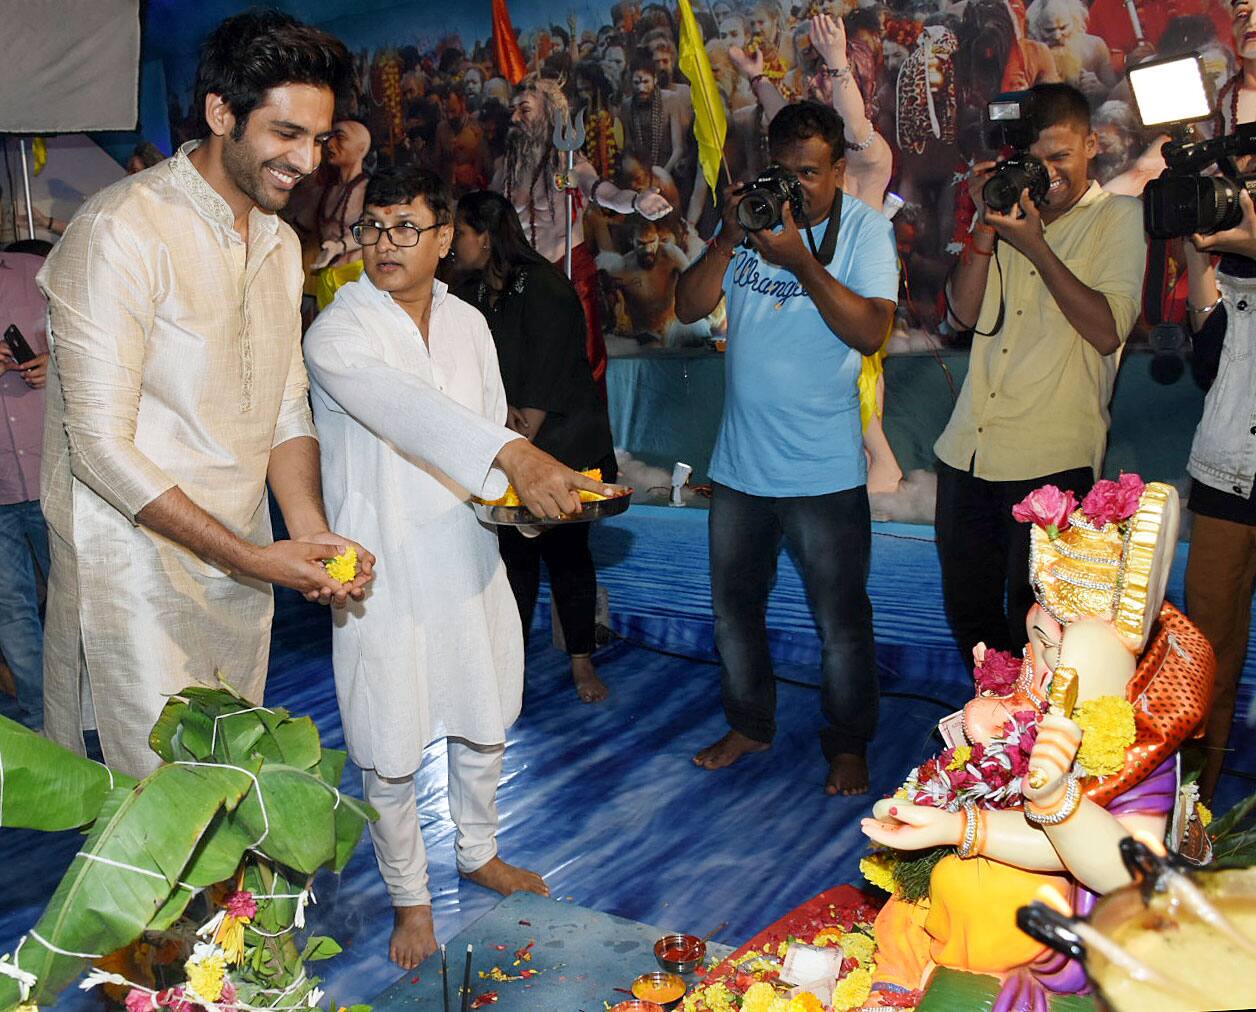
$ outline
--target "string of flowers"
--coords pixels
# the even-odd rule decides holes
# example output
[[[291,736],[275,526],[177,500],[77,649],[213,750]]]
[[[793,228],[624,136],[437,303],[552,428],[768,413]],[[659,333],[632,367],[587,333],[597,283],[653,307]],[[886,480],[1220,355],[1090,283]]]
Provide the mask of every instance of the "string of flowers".
[[[895,796],[913,803],[954,812],[969,803],[992,809],[1008,809],[1023,805],[1022,783],[1038,731],[1039,714],[1034,709],[1015,712],[989,742],[951,747],[912,770]]]

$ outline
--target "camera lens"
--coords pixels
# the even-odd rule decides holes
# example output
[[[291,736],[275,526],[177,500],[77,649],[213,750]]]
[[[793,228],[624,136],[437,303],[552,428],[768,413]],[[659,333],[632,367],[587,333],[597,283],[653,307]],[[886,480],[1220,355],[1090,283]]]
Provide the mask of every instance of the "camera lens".
[[[1011,177],[1006,173],[996,173],[986,183],[982,191],[983,199],[986,206],[998,213],[1005,214],[1018,203],[1020,190],[1018,184],[1020,179]]]
[[[758,231],[770,227],[780,216],[780,210],[772,195],[762,190],[752,190],[744,196],[737,209],[738,222],[747,230]]]

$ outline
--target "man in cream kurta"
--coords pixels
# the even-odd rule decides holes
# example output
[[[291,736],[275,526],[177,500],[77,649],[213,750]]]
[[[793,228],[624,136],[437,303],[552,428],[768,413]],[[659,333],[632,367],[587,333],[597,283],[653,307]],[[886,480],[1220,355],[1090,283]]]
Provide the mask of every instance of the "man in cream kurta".
[[[291,184],[318,165],[318,135],[331,129],[333,88],[276,82],[253,109],[237,117],[217,94],[206,95],[209,140],[187,144],[171,159],[99,192],[83,206],[38,277],[50,303],[52,363],[48,373],[42,497],[52,548],[45,650],[46,729],[53,739],[83,752],[82,728],[94,716],[106,762],[139,777],[159,765],[146,741],[167,696],[194,682],[214,686],[220,675],[251,701],[261,703],[267,665],[274,581],[298,588],[312,600],[342,591],[318,564],[346,543],[327,531],[318,485],[317,454],[300,346],[299,313],[302,279],[298,239],[272,212],[285,204]],[[244,15],[210,38],[206,51],[261,44],[281,16]],[[266,490],[268,475],[290,529],[308,542],[272,542]],[[287,31],[309,31],[309,45],[344,52],[331,37],[285,23]],[[288,138],[275,135],[276,117],[287,125]]]
[[[417,817],[414,778],[427,744],[448,738],[449,796],[460,873],[496,890],[548,892],[541,877],[497,859],[495,791],[502,769],[506,732],[520,713],[524,654],[519,615],[493,531],[480,524],[467,499],[501,497],[510,478],[527,502],[534,474],[517,468],[519,455],[529,458],[567,493],[570,489],[602,486],[588,482],[504,427],[507,405],[490,330],[478,311],[455,297],[432,276],[452,237],[452,205],[442,183],[432,174],[411,167],[381,171],[368,184],[362,236],[366,277],[344,286],[305,337],[329,515],[335,527],[366,543],[384,545],[387,560],[365,601],[335,615],[333,657],[338,699],[350,757],[363,771],[365,796],[381,815],[371,829],[379,864],[396,913],[390,956],[403,967],[414,966],[435,948],[425,853]]]

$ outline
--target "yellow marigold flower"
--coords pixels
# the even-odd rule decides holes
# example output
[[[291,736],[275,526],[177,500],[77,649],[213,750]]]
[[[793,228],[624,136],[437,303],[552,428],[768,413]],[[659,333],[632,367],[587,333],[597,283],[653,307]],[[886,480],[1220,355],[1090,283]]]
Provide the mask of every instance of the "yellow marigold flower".
[[[905,784],[897,789],[894,793],[893,797],[897,799],[904,800],[909,799],[909,791]]]
[[[862,859],[859,866],[861,872],[869,883],[893,895],[897,891],[893,873],[896,862],[888,855],[882,852],[875,852]]]
[[[835,927],[830,926],[823,929],[817,933],[813,940],[812,944],[818,946],[824,946],[833,943],[841,943],[845,933],[840,929]]]
[[[701,988],[690,994],[694,999],[694,1009],[703,1006],[710,1012],[737,1012],[738,1006],[734,1001],[733,994],[724,982],[717,982],[707,987]]]
[[[771,985],[765,982],[756,982],[750,986],[744,994],[741,1012],[769,1012],[776,996],[775,991]]]
[[[1135,723],[1133,706],[1124,698],[1116,696],[1105,696],[1079,703],[1072,718],[1084,732],[1077,759],[1089,775],[1108,776],[1121,772],[1125,764],[1127,750],[1135,741]]]
[[[226,962],[233,964],[239,964],[243,957],[244,951],[244,926],[251,920],[247,918],[238,918],[226,912],[213,937],[213,942],[222,948]]]
[[[963,768],[967,764],[971,757],[972,753],[972,747],[967,745],[962,745],[955,748],[952,759],[947,765],[946,769],[949,771],[957,771]]]
[[[343,553],[323,563],[329,576],[342,584],[350,582],[356,577],[358,556],[354,547],[348,546]]]
[[[199,958],[195,955],[184,964],[187,977],[187,985],[197,996],[210,1002],[217,1002],[222,993],[226,967],[226,960],[220,951]]]
[[[867,967],[872,964],[876,949],[876,941],[868,935],[854,931],[846,934],[841,943],[844,957],[856,959],[861,967]]]
[[[1209,808],[1201,802],[1197,802],[1197,815],[1203,827],[1207,827],[1213,820],[1213,815]]]
[[[839,982],[834,992],[833,1009],[837,1012],[844,1012],[849,1009],[861,1007],[871,994],[872,977],[869,970],[861,967],[852,971]]]
[[[825,1012],[823,1003],[815,995],[808,992],[804,992],[791,999],[786,1007],[786,1012]]]

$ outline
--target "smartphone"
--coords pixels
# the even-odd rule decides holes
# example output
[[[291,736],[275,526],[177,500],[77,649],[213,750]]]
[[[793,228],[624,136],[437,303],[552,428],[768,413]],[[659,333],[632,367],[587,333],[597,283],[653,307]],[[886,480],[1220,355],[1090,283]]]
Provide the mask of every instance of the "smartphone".
[[[3,339],[13,354],[16,362],[20,365],[35,359],[36,355],[17,326],[11,323],[4,333]]]

